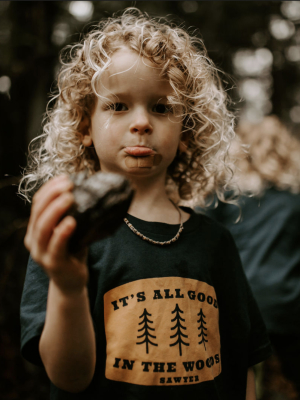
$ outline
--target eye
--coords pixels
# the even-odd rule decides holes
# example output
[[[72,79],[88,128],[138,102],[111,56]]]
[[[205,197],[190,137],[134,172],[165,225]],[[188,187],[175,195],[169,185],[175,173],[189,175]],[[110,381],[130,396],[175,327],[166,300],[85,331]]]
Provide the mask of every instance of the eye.
[[[111,110],[118,112],[122,111],[126,111],[127,109],[126,105],[122,103],[114,103],[110,104],[108,108]]]
[[[168,114],[166,113],[172,112],[172,109],[170,105],[164,104],[160,103],[162,104],[155,104],[153,108],[153,111],[157,113],[164,114]]]

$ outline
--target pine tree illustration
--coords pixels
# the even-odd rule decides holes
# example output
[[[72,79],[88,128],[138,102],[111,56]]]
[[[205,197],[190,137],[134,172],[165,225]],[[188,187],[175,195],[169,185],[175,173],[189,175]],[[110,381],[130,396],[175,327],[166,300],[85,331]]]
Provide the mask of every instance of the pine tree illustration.
[[[209,341],[206,339],[207,335],[208,334],[204,332],[208,330],[207,329],[204,325],[206,325],[205,319],[205,315],[203,313],[202,308],[200,308],[200,312],[197,315],[199,316],[199,320],[196,321],[201,324],[200,325],[198,328],[199,331],[200,329],[200,334],[197,336],[201,338],[201,341],[197,343],[200,344],[204,343],[203,344],[206,351],[206,347],[205,343]]]
[[[149,339],[152,338],[157,338],[148,331],[154,331],[156,330],[148,325],[153,323],[154,322],[150,320],[149,321],[148,316],[152,316],[152,314],[148,313],[145,307],[143,314],[142,312],[142,315],[138,317],[143,319],[142,320],[139,324],[139,325],[143,325],[141,329],[138,330],[138,332],[142,332],[144,329],[144,333],[136,337],[139,338],[137,339],[145,337],[143,338],[145,339],[140,342],[136,342],[136,344],[140,345],[144,343],[146,343],[146,352],[148,355],[149,351],[149,344],[153,345],[154,346],[158,346],[158,344],[154,343]]]
[[[181,357],[182,355],[182,345],[189,346],[189,343],[184,342],[182,338],[183,337],[188,338],[188,335],[186,335],[181,331],[186,329],[187,328],[183,326],[180,321],[181,321],[185,322],[185,318],[184,320],[180,315],[180,313],[183,314],[183,312],[179,307],[177,303],[175,307],[175,308],[172,312],[172,314],[176,313],[175,316],[171,321],[172,322],[176,321],[176,323],[172,328],[171,326],[171,330],[175,330],[177,327],[177,330],[175,334],[169,337],[174,339],[177,335],[177,339],[175,343],[170,344],[170,347],[174,346],[178,344],[179,346],[179,352]]]

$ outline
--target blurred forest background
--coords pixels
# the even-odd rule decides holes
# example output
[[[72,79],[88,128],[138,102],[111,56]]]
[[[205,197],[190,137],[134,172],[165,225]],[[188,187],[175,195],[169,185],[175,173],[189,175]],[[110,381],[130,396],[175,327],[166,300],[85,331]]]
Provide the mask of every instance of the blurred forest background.
[[[0,350],[1,364],[0,399],[44,400],[49,398],[49,386],[44,372],[22,359],[19,350],[20,333],[19,320],[19,306],[28,256],[23,244],[30,208],[17,194],[17,185],[26,162],[28,143],[41,132],[41,123],[51,88],[55,88],[55,81],[59,68],[59,52],[65,45],[78,41],[82,33],[87,31],[102,18],[133,5],[152,15],[164,16],[173,21],[198,30],[198,34],[203,38],[210,56],[218,66],[232,78],[224,77],[226,86],[233,101],[233,109],[239,118],[258,121],[265,115],[276,114],[287,124],[294,134],[300,135],[300,1],[273,2],[263,1],[136,1],[70,1],[0,1],[0,223]],[[291,399],[284,385],[281,393],[269,383],[263,399]]]

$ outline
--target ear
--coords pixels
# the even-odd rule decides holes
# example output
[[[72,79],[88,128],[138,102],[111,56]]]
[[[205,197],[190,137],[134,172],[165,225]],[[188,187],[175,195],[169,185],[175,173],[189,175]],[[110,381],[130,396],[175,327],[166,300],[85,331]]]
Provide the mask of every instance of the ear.
[[[87,134],[83,136],[82,143],[85,147],[90,147],[92,144],[93,143],[92,140],[91,136],[88,134]]]
[[[90,134],[90,123],[88,118],[87,117],[83,119],[79,125],[79,130],[81,138],[81,141],[84,146],[87,147],[91,146],[93,142],[92,143],[92,138]]]

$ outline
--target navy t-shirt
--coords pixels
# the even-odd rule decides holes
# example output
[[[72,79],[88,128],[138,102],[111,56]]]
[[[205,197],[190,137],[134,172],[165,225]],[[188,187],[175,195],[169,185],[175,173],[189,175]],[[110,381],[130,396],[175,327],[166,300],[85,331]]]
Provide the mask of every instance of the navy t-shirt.
[[[91,245],[88,262],[90,276],[88,285],[91,311],[95,329],[97,345],[97,364],[93,381],[84,392],[77,394],[68,393],[52,386],[51,399],[120,399],[125,400],[162,398],[166,400],[187,398],[244,400],[246,391],[247,369],[270,355],[271,349],[263,321],[244,274],[236,247],[229,232],[219,224],[204,215],[198,215],[189,209],[184,209],[191,214],[178,241],[168,246],[158,246],[142,240],[131,231],[124,223],[114,235]],[[48,280],[43,270],[30,259],[27,272],[21,306],[22,353],[30,362],[39,363],[38,343],[45,320]],[[154,240],[165,241],[175,236],[180,226],[141,220],[129,215],[128,219],[136,229]]]

